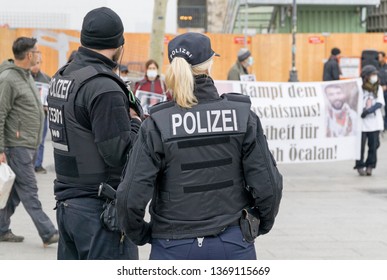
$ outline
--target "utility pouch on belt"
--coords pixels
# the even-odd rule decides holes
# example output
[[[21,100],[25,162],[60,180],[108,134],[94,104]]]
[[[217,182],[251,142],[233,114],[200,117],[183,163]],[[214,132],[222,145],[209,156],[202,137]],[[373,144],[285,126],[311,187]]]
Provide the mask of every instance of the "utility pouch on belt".
[[[258,236],[260,220],[254,216],[255,215],[250,214],[248,209],[243,209],[242,212],[242,216],[240,219],[240,225],[241,229],[244,239],[248,242],[253,243],[255,238]]]
[[[109,185],[105,183],[101,183],[99,187],[98,196],[106,199],[105,203],[103,205],[103,211],[100,216],[100,220],[102,225],[106,230],[111,231],[115,231],[119,232],[121,231],[118,225],[117,213],[116,206],[116,202],[115,195],[116,191]]]

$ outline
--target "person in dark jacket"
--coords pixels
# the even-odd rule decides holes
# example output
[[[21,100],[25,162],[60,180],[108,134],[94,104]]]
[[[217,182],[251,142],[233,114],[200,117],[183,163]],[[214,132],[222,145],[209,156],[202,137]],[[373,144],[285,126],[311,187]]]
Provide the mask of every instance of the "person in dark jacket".
[[[132,241],[139,245],[151,243],[150,259],[256,259],[254,240],[259,234],[267,234],[271,229],[278,211],[282,192],[282,177],[270,152],[258,117],[250,109],[250,98],[239,94],[226,94],[220,97],[210,75],[214,54],[208,37],[202,34],[189,32],[178,36],[169,42],[168,54],[171,64],[166,76],[167,89],[171,89],[173,101],[161,103],[152,107],[149,118],[144,121],[137,140],[131,152],[123,179],[117,190],[117,209],[120,224]],[[152,219],[149,223],[144,220],[146,205],[152,199],[149,210]],[[254,226],[252,231],[246,230],[246,221],[243,217],[247,216]]]
[[[54,184],[54,191],[57,202],[57,218],[60,234],[58,250],[58,259],[138,259],[138,249],[120,230],[100,219],[107,210],[108,202],[115,199],[99,192],[100,183],[105,183],[116,189],[120,181],[120,177],[126,161],[129,150],[132,146],[141,122],[140,118],[129,106],[128,91],[125,84],[113,71],[122,53],[124,41],[122,21],[116,13],[108,8],[102,7],[90,11],[84,18],[81,33],[81,44],[72,61],[57,72],[51,82],[48,99],[49,111],[49,126],[53,141],[56,177]]]
[[[341,52],[340,49],[336,48],[332,48],[331,53],[331,55],[328,60],[324,65],[323,76],[323,81],[329,81],[338,80],[340,79],[341,71],[339,65],[338,59]]]
[[[45,116],[43,123],[43,129],[42,140],[38,147],[36,155],[35,164],[35,173],[47,174],[47,170],[42,166],[43,162],[44,150],[45,141],[47,133],[48,128],[47,117],[48,112],[47,101],[48,89],[51,77],[41,71],[42,60],[40,57],[35,66],[30,67],[31,73],[37,87],[39,91],[42,104]]]

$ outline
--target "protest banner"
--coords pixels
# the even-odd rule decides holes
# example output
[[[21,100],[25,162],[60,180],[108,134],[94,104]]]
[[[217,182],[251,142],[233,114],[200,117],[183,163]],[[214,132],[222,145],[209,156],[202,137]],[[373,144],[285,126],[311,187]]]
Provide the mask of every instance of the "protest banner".
[[[257,114],[261,121],[263,130],[269,143],[269,147],[277,162],[286,163],[325,162],[343,160],[354,160],[360,157],[361,125],[360,119],[361,109],[361,79],[348,80],[325,82],[291,83],[257,82],[231,81],[215,81],[219,94],[234,92],[243,94],[251,97],[251,110]]]

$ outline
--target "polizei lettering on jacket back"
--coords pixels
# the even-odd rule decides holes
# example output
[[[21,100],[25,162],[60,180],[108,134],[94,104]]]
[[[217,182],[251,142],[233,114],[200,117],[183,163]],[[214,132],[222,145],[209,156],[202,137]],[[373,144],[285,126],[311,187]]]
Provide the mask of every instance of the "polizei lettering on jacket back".
[[[53,78],[51,81],[49,91],[49,96],[60,99],[67,100],[70,89],[74,81],[70,80],[57,78]]]
[[[220,110],[208,110],[192,112],[180,113],[171,114],[172,132],[172,136],[182,136],[186,135],[211,133],[234,132],[238,132],[238,124],[236,110],[234,109],[224,109]]]

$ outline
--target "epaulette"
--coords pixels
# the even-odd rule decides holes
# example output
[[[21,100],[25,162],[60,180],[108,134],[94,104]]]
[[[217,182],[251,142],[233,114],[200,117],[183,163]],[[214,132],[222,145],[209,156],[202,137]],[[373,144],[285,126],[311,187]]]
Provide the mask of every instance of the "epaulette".
[[[154,105],[149,108],[150,115],[152,115],[154,113],[163,109],[169,108],[174,106],[174,102],[172,101],[165,101],[158,103]]]
[[[247,103],[251,103],[250,97],[239,93],[224,93],[226,94],[222,94],[222,97],[230,101],[241,102]]]

